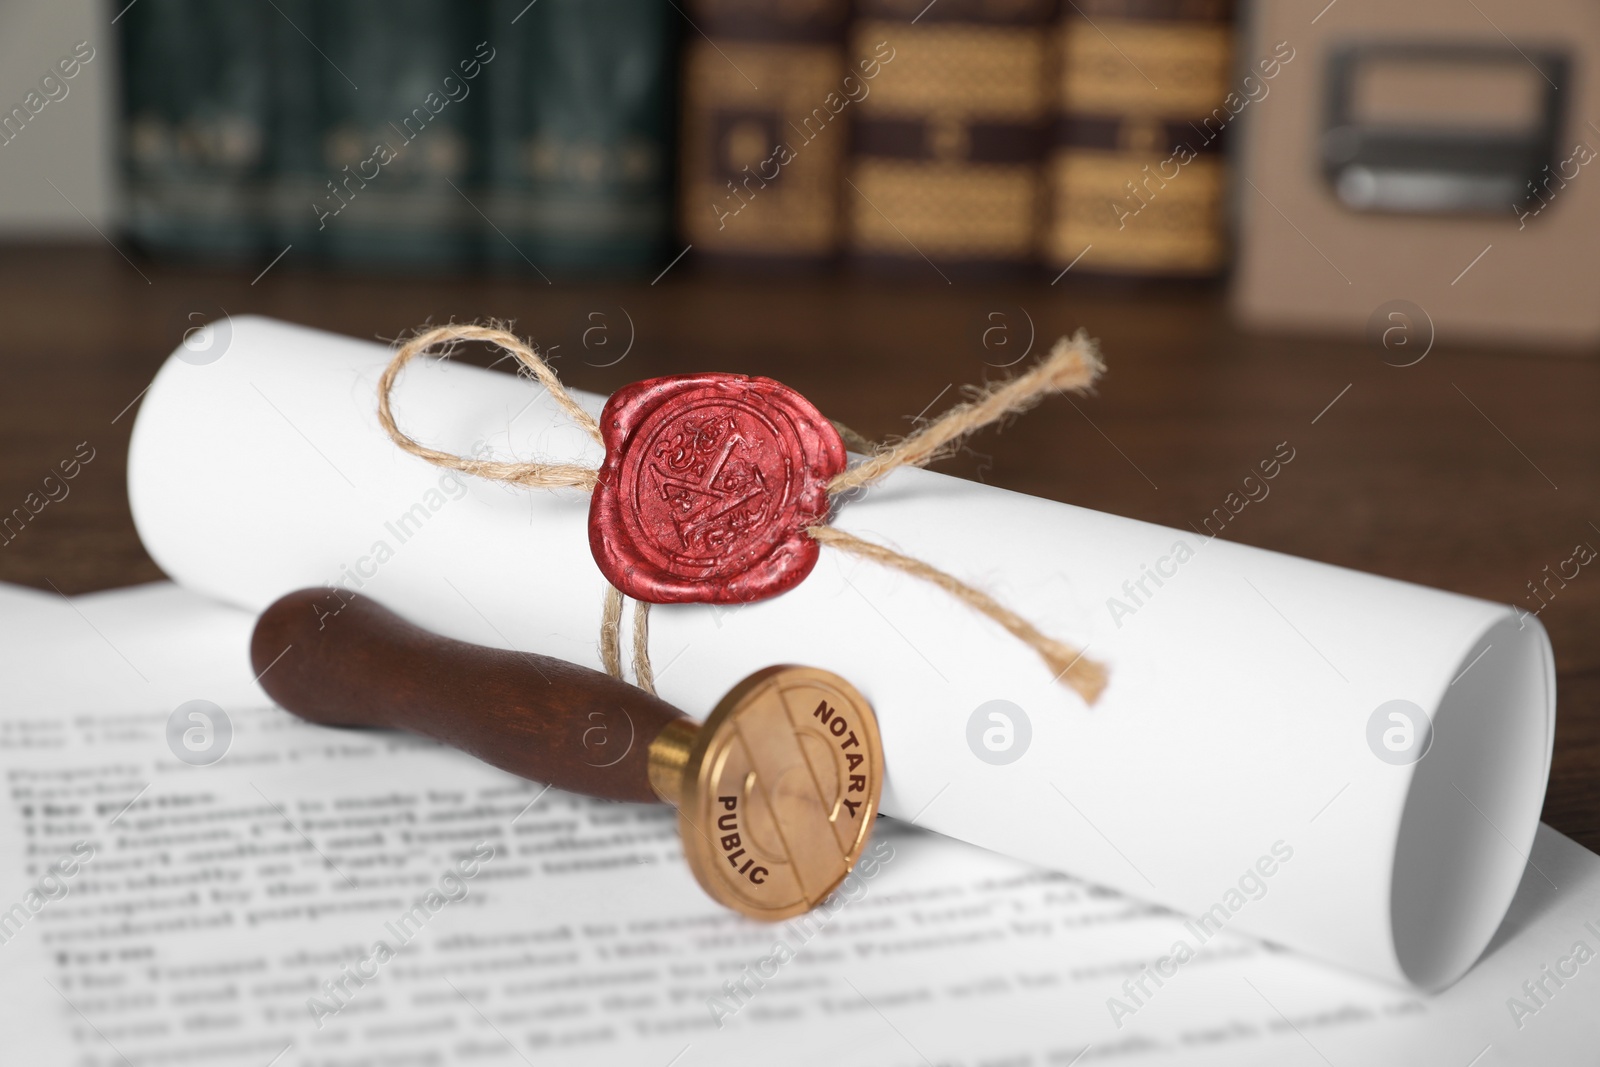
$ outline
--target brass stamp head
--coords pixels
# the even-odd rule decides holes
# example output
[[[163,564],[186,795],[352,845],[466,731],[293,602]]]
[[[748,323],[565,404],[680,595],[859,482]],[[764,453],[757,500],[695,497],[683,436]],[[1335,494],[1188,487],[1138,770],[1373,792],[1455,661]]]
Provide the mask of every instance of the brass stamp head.
[[[874,714],[865,699],[844,679],[818,668],[777,665],[755,673],[733,688],[698,729],[685,722],[670,725],[650,748],[651,781],[661,798],[677,806],[684,854],[697,880],[714,899],[752,918],[775,922],[815,908],[841,883],[862,853],[877,814],[883,779],[882,747]]]

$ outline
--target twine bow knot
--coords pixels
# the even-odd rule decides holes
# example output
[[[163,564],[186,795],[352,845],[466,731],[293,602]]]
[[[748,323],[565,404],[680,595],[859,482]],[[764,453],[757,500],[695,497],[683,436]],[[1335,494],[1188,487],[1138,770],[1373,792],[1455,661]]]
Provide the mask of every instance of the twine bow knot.
[[[900,467],[922,467],[954,450],[962,439],[981,428],[1028,409],[1055,390],[1088,391],[1105,368],[1093,342],[1081,331],[1057,341],[1048,356],[1020,375],[983,387],[968,387],[968,398],[908,435],[891,443],[875,444],[834,423],[848,445],[867,456],[829,480],[829,499],[875,484]],[[424,446],[398,428],[391,406],[391,393],[404,367],[419,355],[434,354],[446,359],[462,342],[484,342],[512,355],[543,385],[557,405],[598,444],[604,444],[598,423],[569,393],[539,351],[500,324],[451,324],[418,330],[397,349],[378,384],[378,415],[384,429],[399,448],[441,468],[527,488],[573,488],[592,493],[598,481],[598,470],[577,464],[493,460],[462,456]],[[1036,652],[1056,678],[1093,705],[1107,684],[1107,669],[1075,647],[1051,637],[989,595],[924,562],[826,524],[808,525],[805,532],[820,544],[886,566],[938,586],[960,602],[991,619]],[[608,583],[602,613],[600,644],[602,663],[612,677],[622,678],[620,638],[623,595]],[[639,686],[655,692],[648,650],[648,602],[635,601],[632,666]]]

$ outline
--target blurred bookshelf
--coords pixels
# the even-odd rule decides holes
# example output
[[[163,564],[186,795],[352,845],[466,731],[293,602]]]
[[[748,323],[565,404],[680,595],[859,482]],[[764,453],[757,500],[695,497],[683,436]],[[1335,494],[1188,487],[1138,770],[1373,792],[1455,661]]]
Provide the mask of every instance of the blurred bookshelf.
[[[195,262],[257,262],[293,245],[297,262],[366,269],[442,272],[477,269],[597,273],[645,271],[669,246],[676,15],[655,0],[481,0],[451,4],[427,0],[278,0],[268,5],[221,0],[141,0],[120,20],[123,66],[121,165],[127,204],[125,232],[146,255]]]
[[[1136,196],[1142,168],[1170,153],[1187,128],[1164,113],[1168,97],[1123,92],[1129,73],[1095,49],[1090,24],[1124,26],[1145,75],[1187,79],[1183,105],[1202,114],[1226,95],[1232,0],[938,0],[804,0],[775,6],[763,0],[465,0],[275,0],[269,5],[210,0],[138,0],[116,22],[122,58],[117,135],[123,233],[145,257],[198,264],[262,265],[291,248],[295,265],[377,271],[514,273],[538,279],[651,278],[688,251],[690,262],[820,273],[846,267],[942,282],[958,276],[1015,277],[1076,271],[1138,277],[1214,277],[1225,267],[1220,155],[1211,151],[1205,194],[1154,225],[1118,228],[1111,202]],[[1082,198],[1113,224],[1084,229]]]
[[[1228,281],[1230,314],[1260,332],[1410,340],[1588,352],[1600,351],[1599,185],[1579,173],[1600,144],[1582,116],[1600,112],[1600,11],[1577,0],[1530,0],[1512,38],[1438,0],[1410,15],[1379,0],[1347,0],[1311,19],[1257,0],[786,0],[289,0],[63,0],[51,6],[0,6],[0,99],[16,101],[0,130],[0,238],[105,240],[137,262],[229,270],[514,278],[530,284],[639,283],[681,275],[880,278],[932,287],[993,281],[1077,288],[1131,285],[1150,296]]]

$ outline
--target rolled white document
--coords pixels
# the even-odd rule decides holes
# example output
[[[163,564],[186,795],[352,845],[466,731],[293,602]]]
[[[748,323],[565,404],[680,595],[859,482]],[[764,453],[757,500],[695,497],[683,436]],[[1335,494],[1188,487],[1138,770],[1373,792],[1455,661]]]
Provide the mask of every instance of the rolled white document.
[[[1544,795],[1554,731],[1554,659],[1540,623],[1499,605],[905,468],[835,513],[839,528],[895,547],[975,585],[1110,667],[1110,686],[1093,709],[1050,676],[1033,652],[988,620],[920,580],[826,550],[815,571],[790,593],[745,607],[656,606],[649,641],[661,695],[697,715],[748,672],[779,661],[818,665],[851,679],[878,711],[887,759],[885,813],[1187,913],[1190,936],[1137,976],[1129,1010],[1197,954],[1220,927],[1245,932],[1398,983],[1436,991],[1463,975],[1493,935],[1522,876]],[[422,624],[454,636],[597,664],[603,580],[588,551],[586,493],[517,489],[448,473],[396,449],[377,423],[375,388],[388,348],[259,318],[237,318],[190,337],[160,371],[144,400],[131,440],[129,496],[149,553],[180,584],[255,610],[295,587],[334,583],[369,593]],[[446,362],[413,363],[396,389],[396,419],[418,441],[456,453],[599,464],[598,448],[529,380]],[[1255,495],[1294,475],[1292,442],[1265,442]],[[576,394],[596,414],[602,398]]]

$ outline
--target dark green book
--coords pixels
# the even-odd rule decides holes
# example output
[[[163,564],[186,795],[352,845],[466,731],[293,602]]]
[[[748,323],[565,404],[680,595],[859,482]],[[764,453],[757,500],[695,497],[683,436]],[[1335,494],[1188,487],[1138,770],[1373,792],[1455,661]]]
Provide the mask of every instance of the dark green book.
[[[475,194],[483,174],[481,126],[487,74],[499,57],[482,29],[480,4],[445,4],[430,0],[323,0],[315,6],[315,25],[305,29],[317,46],[314,57],[320,125],[315,141],[320,159],[305,204],[317,256],[334,263],[398,269],[451,269],[476,260],[481,220]]]
[[[670,259],[674,52],[680,15],[660,0],[490,0],[488,34],[499,52],[487,74],[490,83],[487,156],[489,188],[483,206],[482,246],[485,260],[496,267],[548,276],[607,271],[654,272]]]
[[[319,225],[312,205],[327,193],[322,153],[321,69],[326,62],[307,35],[321,32],[317,20],[318,0],[274,0],[271,6],[262,4],[269,16],[266,26],[266,45],[270,61],[272,89],[268,120],[268,168],[272,178],[267,210],[271,237],[261,266],[285,251],[283,264],[292,267],[318,258]]]
[[[137,244],[152,254],[211,260],[249,260],[260,256],[269,235],[268,203],[271,174],[268,145],[269,86],[266,19],[276,17],[269,5],[208,0],[144,0],[127,9],[118,24],[123,52],[123,117],[120,148],[127,192],[126,227]]]

